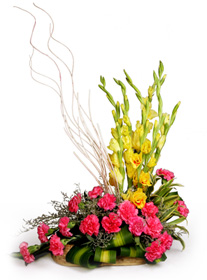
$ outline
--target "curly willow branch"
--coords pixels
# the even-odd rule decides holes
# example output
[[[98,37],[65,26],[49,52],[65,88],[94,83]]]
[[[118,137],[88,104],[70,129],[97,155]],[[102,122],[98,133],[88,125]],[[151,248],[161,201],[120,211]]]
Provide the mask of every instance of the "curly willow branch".
[[[105,192],[114,193],[107,179],[107,170],[113,170],[113,166],[108,155],[107,149],[104,143],[100,132],[100,128],[95,126],[92,119],[90,107],[90,97],[89,100],[89,114],[84,110],[80,103],[79,96],[75,91],[73,73],[74,75],[74,58],[70,49],[64,44],[53,37],[54,29],[54,21],[48,12],[34,4],[33,5],[46,14],[50,18],[51,22],[47,44],[48,54],[42,51],[36,46],[33,43],[33,36],[36,26],[36,17],[28,11],[19,7],[15,7],[31,15],[35,19],[30,38],[30,44],[32,47],[32,54],[29,63],[32,79],[41,84],[50,88],[56,92],[60,98],[60,106],[61,114],[63,118],[65,126],[65,131],[69,138],[79,151],[92,165],[98,173],[98,177],[94,174],[85,162],[75,153],[76,156],[89,172],[94,177],[98,184],[103,186]],[[57,81],[48,76],[36,71],[33,67],[32,63],[33,55],[35,51],[41,55],[46,57],[54,64],[59,76],[59,80]],[[71,117],[69,114],[66,107],[63,96],[62,77],[61,70],[57,61],[65,66],[69,74],[72,88],[72,104]],[[51,40],[64,47],[69,53],[72,59],[72,66],[71,68],[51,49],[50,44]],[[34,78],[34,74],[45,79],[46,80],[51,82],[57,87],[55,88],[46,82],[41,82],[38,78]],[[75,117],[75,105],[78,113],[78,117]],[[115,186],[115,192],[119,194],[119,188]],[[100,182],[99,178],[104,182]],[[89,130],[89,123],[91,128]]]

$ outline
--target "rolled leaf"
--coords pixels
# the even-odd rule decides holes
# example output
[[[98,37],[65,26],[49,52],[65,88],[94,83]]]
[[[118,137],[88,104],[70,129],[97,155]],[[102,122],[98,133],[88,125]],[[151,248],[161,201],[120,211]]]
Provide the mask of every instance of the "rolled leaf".
[[[112,264],[116,263],[116,257],[117,255],[116,250],[108,250],[102,249],[98,247],[97,247],[95,251],[94,261],[98,262],[109,263],[114,263]]]
[[[116,233],[112,240],[110,242],[106,249],[114,248],[119,247],[130,244],[132,244],[134,243],[134,239],[130,231],[129,231],[127,226],[126,226],[122,228],[120,232]]]
[[[128,247],[120,247],[120,256],[129,257],[139,258],[143,258],[145,253],[139,246],[132,246]]]
[[[94,260],[94,252],[91,247],[86,246],[84,247],[75,246],[67,253],[66,257],[66,261],[80,266],[92,269],[97,267],[100,264],[96,262]]]

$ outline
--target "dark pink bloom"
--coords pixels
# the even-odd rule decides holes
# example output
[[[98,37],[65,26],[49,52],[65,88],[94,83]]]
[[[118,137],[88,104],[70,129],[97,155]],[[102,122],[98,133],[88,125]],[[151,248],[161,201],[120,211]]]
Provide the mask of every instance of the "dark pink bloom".
[[[158,239],[160,243],[160,244],[163,248],[163,253],[167,250],[169,250],[172,245],[173,240],[172,236],[167,233],[167,231],[165,231]]]
[[[160,218],[154,217],[149,217],[146,221],[146,226],[144,228],[144,233],[151,236],[153,238],[158,238],[160,235],[161,231],[163,228],[163,227],[159,219]]]
[[[60,233],[64,236],[69,237],[71,237],[73,235],[70,231],[70,227],[69,229],[68,226],[70,219],[67,217],[62,217],[59,221],[59,225],[58,225]]]
[[[99,186],[95,187],[94,186],[93,190],[88,192],[88,194],[91,199],[96,198],[97,198],[99,195],[100,197],[103,192],[103,188]]]
[[[145,257],[146,257],[148,261],[152,262],[157,259],[161,258],[163,253],[163,249],[159,242],[156,240],[151,243],[151,246],[147,247],[146,250]]]
[[[158,207],[153,204],[155,203],[151,202],[147,202],[149,203],[145,203],[145,205],[142,209],[142,216],[143,214],[146,218],[151,217],[155,217],[155,216],[158,212]]]
[[[138,216],[134,216],[136,217],[131,217],[129,220],[129,231],[135,236],[140,236],[144,230],[144,227],[145,223],[144,219]]]
[[[35,259],[34,255],[30,254],[28,248],[28,243],[24,242],[22,242],[19,247],[20,248],[20,252],[23,257],[24,261],[28,264],[34,261]]]
[[[83,221],[82,220],[79,228],[80,230],[83,234],[87,234],[91,236],[94,234],[96,236],[98,235],[100,226],[99,220],[97,216],[93,214],[90,214],[92,215],[88,215]]]
[[[189,210],[184,202],[185,201],[177,201],[173,204],[178,203],[178,208],[177,209],[182,216],[187,217],[189,212]]]
[[[132,217],[137,216],[138,212],[138,209],[136,209],[135,205],[130,202],[131,201],[126,200],[120,204],[117,213],[122,220],[127,224],[129,223],[129,219]]]
[[[122,221],[118,216],[118,215],[114,213],[110,213],[109,216],[110,217],[104,216],[101,223],[103,227],[108,234],[111,233],[115,233],[120,231],[121,229],[120,227],[122,223]]]
[[[47,242],[48,240],[48,238],[46,236],[47,232],[48,234],[49,226],[43,223],[42,223],[38,226],[37,230],[39,239],[40,239],[41,243]]]
[[[50,245],[49,249],[52,253],[52,254],[56,256],[61,255],[63,255],[63,252],[64,246],[61,241],[60,238],[61,237],[59,237],[55,234],[51,237],[50,241]]]
[[[158,169],[156,172],[157,175],[161,177],[162,177],[168,181],[174,178],[174,173],[168,170],[162,169]]]
[[[97,204],[99,207],[104,209],[105,210],[112,210],[116,205],[115,200],[116,202],[116,197],[112,194],[106,193],[108,194],[106,194],[99,200]]]
[[[79,193],[71,199],[68,204],[69,210],[71,212],[75,212],[75,213],[77,212],[79,208],[78,205],[81,201],[81,194]]]

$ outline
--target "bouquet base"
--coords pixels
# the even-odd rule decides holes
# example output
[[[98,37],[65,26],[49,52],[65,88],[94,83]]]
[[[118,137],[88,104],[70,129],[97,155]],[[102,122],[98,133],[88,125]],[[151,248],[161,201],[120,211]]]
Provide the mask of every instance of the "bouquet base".
[[[117,260],[115,264],[105,263],[101,263],[100,265],[101,267],[106,266],[132,266],[141,265],[146,263],[145,259],[141,258],[122,257],[117,257]],[[66,255],[73,246],[74,245],[66,245],[64,250],[64,254],[61,256],[56,256],[52,255],[53,260],[60,265],[72,267],[78,267],[78,265],[70,263],[66,261]]]

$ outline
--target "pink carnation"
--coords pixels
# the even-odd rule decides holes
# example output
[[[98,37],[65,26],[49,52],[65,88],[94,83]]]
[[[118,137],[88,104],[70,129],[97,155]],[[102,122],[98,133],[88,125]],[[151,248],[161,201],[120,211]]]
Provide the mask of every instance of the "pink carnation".
[[[48,238],[46,236],[47,232],[48,234],[49,226],[43,223],[42,223],[38,226],[37,230],[39,239],[40,239],[41,243],[47,242],[48,240]]]
[[[129,231],[135,236],[140,236],[142,233],[144,229],[145,222],[142,218],[138,216],[134,216],[129,219]]]
[[[99,186],[95,187],[94,186],[93,190],[88,192],[88,194],[91,199],[96,198],[97,198],[99,195],[100,197],[103,192],[103,188]]]
[[[49,249],[52,253],[52,254],[56,256],[61,255],[63,255],[63,252],[64,246],[60,240],[60,236],[59,238],[55,233],[51,238],[50,241],[50,245]]]
[[[64,236],[69,237],[71,237],[73,235],[70,231],[70,227],[69,229],[68,226],[70,219],[67,217],[62,217],[59,221],[59,225],[58,225],[60,233]]]
[[[28,243],[24,242],[22,242],[19,247],[20,248],[20,252],[23,257],[24,261],[28,264],[34,261],[35,259],[34,255],[30,254],[28,248]]]
[[[146,250],[145,257],[146,257],[148,261],[152,262],[157,259],[161,258],[163,253],[163,249],[159,242],[156,240],[151,243],[151,246],[147,247]]]
[[[142,209],[142,215],[143,215],[148,218],[149,217],[155,217],[155,216],[158,212],[158,208],[159,207],[155,206],[153,202],[148,202],[150,203],[145,203],[145,205]]]
[[[110,213],[109,216],[110,217],[104,216],[101,223],[103,227],[108,234],[113,233],[119,232],[121,229],[120,227],[122,223],[122,221],[118,216],[118,215],[114,213]]]
[[[99,207],[104,209],[105,210],[112,210],[116,205],[115,200],[116,202],[116,197],[112,194],[106,193],[108,194],[106,194],[99,200],[97,204]]]
[[[79,193],[71,199],[68,204],[69,210],[71,212],[75,212],[75,213],[77,212],[79,208],[78,205],[81,201],[81,194]]]
[[[185,201],[177,201],[174,203],[178,203],[178,208],[177,209],[182,216],[187,217],[189,212],[189,210],[184,202]]]
[[[99,220],[97,216],[93,214],[90,214],[92,215],[88,215],[83,221],[82,220],[79,228],[80,230],[83,234],[87,234],[91,236],[94,234],[96,236],[98,235],[100,226]]]
[[[172,245],[173,240],[172,236],[167,233],[167,231],[165,231],[158,239],[163,249],[163,253],[167,250],[169,250]]]
[[[127,224],[129,223],[129,219],[132,217],[137,216],[138,212],[138,209],[136,209],[135,205],[130,202],[131,201],[126,200],[119,205],[119,211],[118,209],[117,213],[122,220]]]
[[[161,231],[163,228],[163,227],[159,219],[160,218],[154,217],[149,217],[146,221],[146,226],[144,228],[144,233],[151,236],[153,238],[158,238],[160,235]]]
[[[168,170],[162,169],[158,169],[156,172],[157,175],[161,177],[162,177],[168,181],[174,178],[174,173]]]

